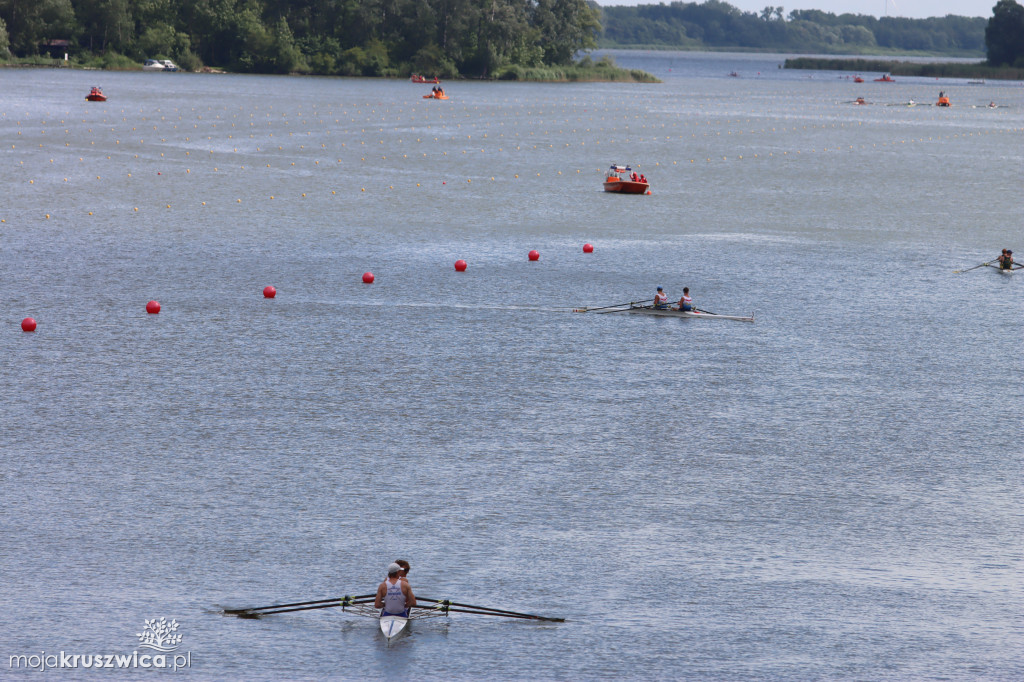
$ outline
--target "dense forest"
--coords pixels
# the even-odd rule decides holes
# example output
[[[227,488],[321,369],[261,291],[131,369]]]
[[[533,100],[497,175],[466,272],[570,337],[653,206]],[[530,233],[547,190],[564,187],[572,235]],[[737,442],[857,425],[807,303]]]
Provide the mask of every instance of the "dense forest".
[[[526,78],[541,80],[572,80],[583,70],[600,73],[597,79],[610,80],[623,77],[607,59],[595,64],[579,56],[594,47],[660,47],[680,49],[750,49],[823,54],[887,54],[912,52],[964,56],[987,54],[990,65],[1024,66],[1024,9],[1014,0],[998,0],[990,19],[953,16],[918,19],[842,14],[768,6],[759,13],[741,11],[721,0],[603,7],[586,0],[0,0],[0,59],[43,62],[69,54],[74,63],[110,68],[135,68],[147,58],[172,59],[189,71],[205,66],[243,72],[302,73],[354,76],[403,76],[416,73],[445,77]],[[648,74],[626,72],[625,79],[649,80]]]
[[[700,4],[694,2],[604,7],[601,20],[605,28],[599,43],[602,47],[650,46],[681,47],[692,49],[758,49],[799,53],[853,54],[895,52],[919,52],[955,55],[981,55],[985,49],[986,19],[950,15],[942,18],[914,19],[847,14],[838,15],[817,10],[795,10],[785,14],[783,7],[766,6],[761,13],[744,12],[725,2],[707,0]]]
[[[500,77],[510,69],[572,65],[578,52],[593,47],[600,28],[596,9],[584,0],[0,0],[0,58],[8,49],[15,57],[99,55],[103,66],[114,68],[152,58],[170,58],[189,70],[205,65],[245,72],[278,73],[294,72],[359,76],[396,76],[414,72],[439,76]]]

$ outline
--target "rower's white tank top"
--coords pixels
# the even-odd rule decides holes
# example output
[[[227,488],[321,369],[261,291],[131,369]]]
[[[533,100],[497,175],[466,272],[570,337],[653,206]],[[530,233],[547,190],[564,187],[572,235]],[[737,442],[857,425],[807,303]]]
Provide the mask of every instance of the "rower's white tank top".
[[[386,579],[387,589],[384,599],[384,612],[391,614],[402,614],[406,609],[405,603],[406,599],[401,588],[401,579],[399,578],[396,583],[392,584],[389,579]]]

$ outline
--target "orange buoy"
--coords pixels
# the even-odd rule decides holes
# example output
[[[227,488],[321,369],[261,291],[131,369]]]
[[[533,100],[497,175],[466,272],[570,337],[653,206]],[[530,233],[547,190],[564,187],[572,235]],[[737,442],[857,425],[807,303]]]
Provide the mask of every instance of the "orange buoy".
[[[161,309],[161,305],[156,300],[150,300],[146,305],[146,310],[148,314],[158,314]]]
[[[540,253],[536,250],[531,250],[528,255],[530,261],[535,261],[539,260],[540,256]]]
[[[268,285],[263,290],[263,296],[266,298],[274,298],[276,295],[276,291],[275,287]]]
[[[33,332],[36,330],[37,324],[35,319],[31,317],[27,317],[22,320],[21,325],[21,329],[25,332]]]
[[[455,262],[454,267],[457,272],[462,272],[466,271],[467,267],[467,263],[464,259],[460,259]]]
[[[593,253],[594,249],[593,245],[589,243],[585,243],[582,248],[584,253]]]
[[[372,272],[365,272],[362,277],[363,283],[367,284],[371,284],[374,282],[375,278]]]

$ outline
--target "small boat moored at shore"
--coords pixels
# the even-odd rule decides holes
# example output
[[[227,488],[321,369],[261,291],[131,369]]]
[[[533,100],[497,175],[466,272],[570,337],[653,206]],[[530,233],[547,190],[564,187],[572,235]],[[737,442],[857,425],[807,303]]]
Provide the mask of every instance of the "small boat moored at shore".
[[[631,194],[650,194],[650,187],[644,175],[638,175],[628,166],[623,166],[616,164],[612,164],[605,177],[603,187],[605,192]]]
[[[170,60],[166,60],[148,59],[143,65],[142,70],[147,71],[175,72],[179,71],[179,67]]]
[[[103,94],[99,87],[92,87],[90,93],[86,97],[86,101],[98,101],[102,102],[107,100],[107,96]]]

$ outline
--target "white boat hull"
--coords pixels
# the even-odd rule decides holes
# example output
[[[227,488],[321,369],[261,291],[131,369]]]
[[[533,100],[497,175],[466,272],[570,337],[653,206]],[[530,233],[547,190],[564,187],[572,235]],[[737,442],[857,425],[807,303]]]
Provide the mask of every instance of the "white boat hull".
[[[683,311],[673,308],[658,309],[651,307],[632,307],[624,310],[624,312],[654,316],[702,319],[716,319],[754,322],[754,316],[738,316],[722,315],[698,311]]]
[[[404,616],[390,615],[382,615],[379,618],[379,624],[382,632],[386,639],[390,641],[406,631],[409,622],[409,618]]]

